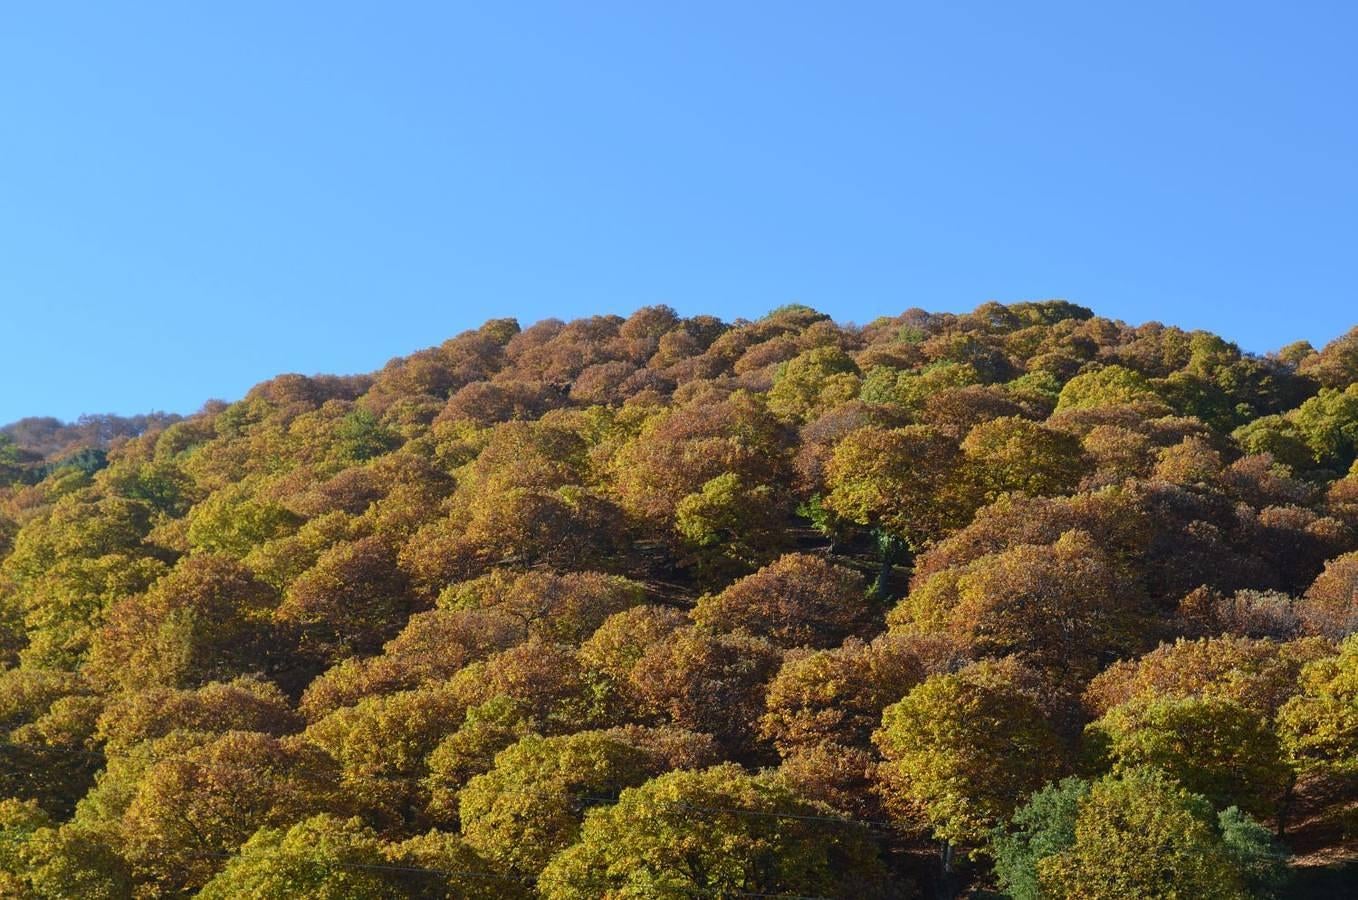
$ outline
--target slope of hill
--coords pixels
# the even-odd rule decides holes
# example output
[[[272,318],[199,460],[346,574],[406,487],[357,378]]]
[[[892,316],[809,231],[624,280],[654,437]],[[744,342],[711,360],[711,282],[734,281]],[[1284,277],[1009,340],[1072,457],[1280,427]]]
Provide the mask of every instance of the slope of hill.
[[[0,894],[27,897],[895,897],[968,888],[1025,896],[1116,897],[1165,889],[1233,898],[1286,892],[1288,852],[1344,866],[1358,825],[1358,371],[1358,328],[1319,351],[1302,342],[1258,358],[1209,333],[1111,321],[1070,303],[987,304],[964,316],[911,311],[856,327],[794,305],[753,322],[681,317],[664,307],[569,322],[496,320],[361,377],[283,375],[198,415],[92,428],[107,456],[20,477],[26,459],[1,446],[0,555]],[[95,441],[29,425],[17,434],[49,459]]]

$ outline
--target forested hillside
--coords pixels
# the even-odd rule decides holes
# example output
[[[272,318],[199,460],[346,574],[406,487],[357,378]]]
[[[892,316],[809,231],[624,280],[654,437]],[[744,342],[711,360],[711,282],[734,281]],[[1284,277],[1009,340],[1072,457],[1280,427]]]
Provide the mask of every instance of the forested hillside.
[[[968,315],[910,312],[853,327],[797,305],[733,324],[658,307],[566,323],[496,320],[360,377],[283,375],[180,421],[159,421],[84,465],[55,466],[36,480],[0,460],[0,827],[0,895],[24,898],[474,898],[905,897],[972,890],[1051,898],[1283,896],[1305,881],[1306,863],[1344,859],[1358,829],[1358,554],[1358,328],[1318,351],[1304,342],[1258,358],[1209,333],[1116,322],[1060,301],[983,306]]]

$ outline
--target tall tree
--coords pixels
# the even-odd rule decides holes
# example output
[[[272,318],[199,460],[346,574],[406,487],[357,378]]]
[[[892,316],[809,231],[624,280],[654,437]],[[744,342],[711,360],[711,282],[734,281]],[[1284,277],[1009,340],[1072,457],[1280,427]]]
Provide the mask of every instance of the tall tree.
[[[618,803],[588,813],[578,842],[558,855],[544,871],[538,885],[543,896],[552,900],[583,900],[602,896],[676,898],[693,896],[808,895],[842,898],[883,896],[883,873],[872,842],[859,826],[835,819],[769,779],[749,775],[731,764],[705,770],[674,772],[622,793]]]
[[[904,823],[926,828],[939,840],[974,850],[982,844],[991,828],[1008,818],[1030,793],[1065,771],[1065,750],[1034,700],[1016,687],[1014,673],[1002,664],[983,661],[957,673],[932,676],[886,710],[874,740],[885,759],[881,772],[887,804]]]

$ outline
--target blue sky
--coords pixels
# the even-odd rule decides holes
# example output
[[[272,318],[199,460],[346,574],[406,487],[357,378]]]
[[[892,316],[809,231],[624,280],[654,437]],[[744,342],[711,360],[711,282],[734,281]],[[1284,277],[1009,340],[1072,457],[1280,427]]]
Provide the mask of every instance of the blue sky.
[[[51,3],[11,4],[0,23],[0,422],[26,415],[197,409],[208,397],[232,399],[272,373],[365,371],[494,316],[571,317],[666,302],[682,312],[754,317],[784,302],[805,302],[845,320],[864,321],[910,307],[965,311],[984,301],[1064,297],[1118,318],[1211,328],[1257,352],[1303,337],[1320,344],[1358,322],[1358,115],[1357,6],[1351,3],[602,3],[435,3],[397,2]]]

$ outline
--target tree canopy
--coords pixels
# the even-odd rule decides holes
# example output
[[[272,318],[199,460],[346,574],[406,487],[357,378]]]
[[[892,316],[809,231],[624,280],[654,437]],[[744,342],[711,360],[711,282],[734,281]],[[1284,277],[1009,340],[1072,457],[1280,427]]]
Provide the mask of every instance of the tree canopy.
[[[1014,897],[1282,896],[1291,848],[1342,860],[1353,844],[1358,758],[1358,330],[1317,349],[1303,342],[1257,356],[1207,332],[1117,321],[1060,300],[938,314],[915,308],[856,326],[794,303],[752,321],[681,315],[668,307],[527,325],[501,318],[358,376],[281,375],[190,415],[26,420],[0,429],[0,894],[24,898],[318,897],[901,897],[1001,890]]]

